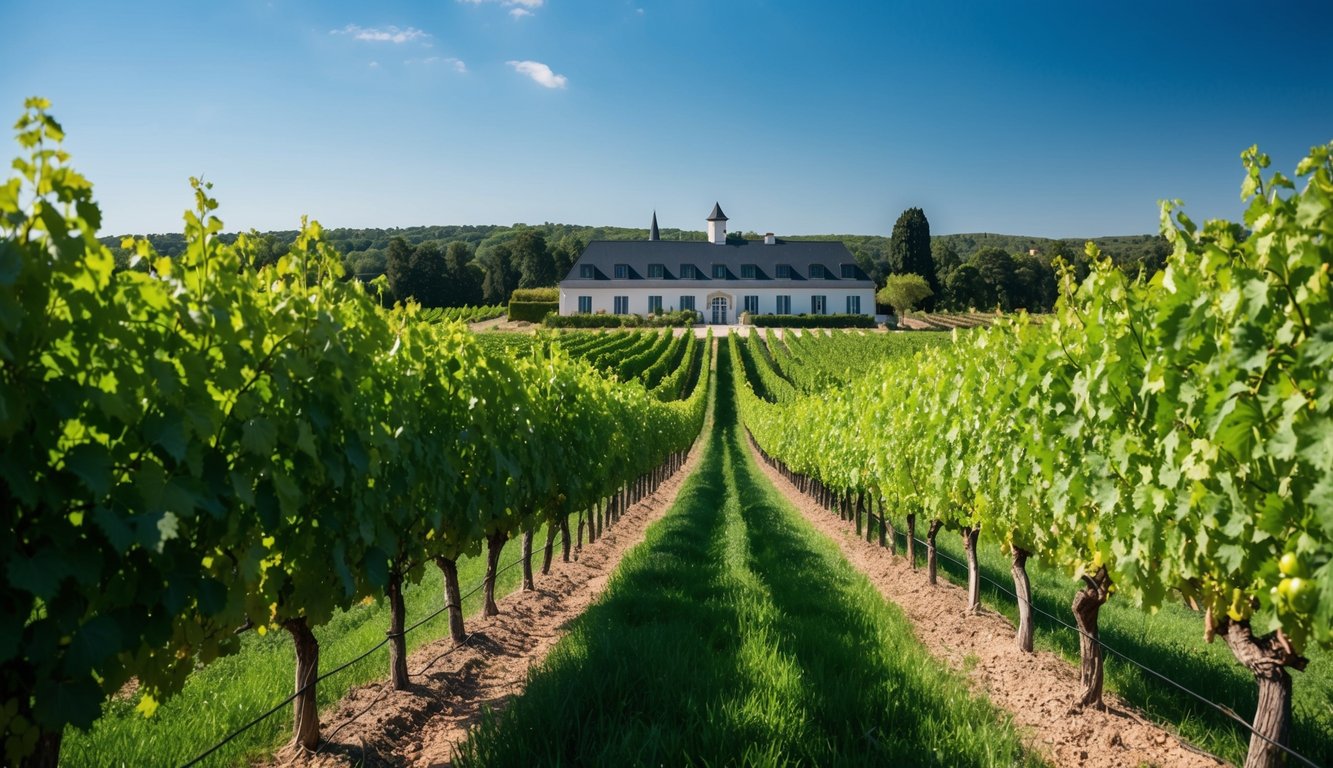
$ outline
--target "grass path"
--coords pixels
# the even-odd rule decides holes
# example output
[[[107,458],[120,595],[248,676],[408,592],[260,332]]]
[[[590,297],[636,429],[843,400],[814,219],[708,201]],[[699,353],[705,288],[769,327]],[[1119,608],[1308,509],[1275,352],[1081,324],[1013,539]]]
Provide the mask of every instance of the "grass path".
[[[501,714],[487,719],[464,747],[458,761],[461,765],[657,765],[661,764],[834,765],[893,764],[970,766],[1036,764],[997,709],[970,696],[961,678],[945,670],[916,643],[906,619],[836,552],[836,545],[816,533],[759,473],[741,442],[726,346],[719,345],[717,412],[699,471],[687,482],[675,507],[624,560],[603,599],[582,616],[534,675],[525,694]]]

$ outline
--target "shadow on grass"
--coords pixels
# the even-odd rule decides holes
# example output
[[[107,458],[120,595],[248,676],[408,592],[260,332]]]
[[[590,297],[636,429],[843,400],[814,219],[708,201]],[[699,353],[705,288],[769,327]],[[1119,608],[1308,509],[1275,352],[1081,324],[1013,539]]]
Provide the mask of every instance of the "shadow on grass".
[[[802,523],[750,464],[738,434],[726,344],[720,344],[715,422],[697,473],[687,481],[675,506],[625,558],[601,600],[587,611],[531,678],[526,692],[502,713],[485,718],[455,761],[460,765],[789,765],[1008,765],[1025,762],[1017,737],[987,704],[969,698],[961,681],[930,661],[912,639],[907,623],[820,537]]]

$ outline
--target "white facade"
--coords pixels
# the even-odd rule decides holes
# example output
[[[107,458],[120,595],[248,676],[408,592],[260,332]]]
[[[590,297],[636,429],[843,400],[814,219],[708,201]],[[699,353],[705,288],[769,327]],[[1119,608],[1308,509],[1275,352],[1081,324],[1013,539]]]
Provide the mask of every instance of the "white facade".
[[[628,308],[627,313],[645,315],[650,313],[650,302],[655,296],[660,298],[662,312],[683,309],[682,297],[692,297],[695,310],[703,314],[704,323],[737,324],[740,313],[745,310],[747,297],[757,304],[757,314],[874,314],[874,288],[794,287],[775,288],[745,285],[743,281],[729,281],[726,285],[691,286],[687,284],[674,284],[669,287],[632,287],[624,283],[582,288],[561,288],[559,314],[565,315],[583,312],[616,314],[618,297]],[[823,312],[817,312],[818,297],[823,297]],[[790,305],[780,312],[779,302],[784,299]]]

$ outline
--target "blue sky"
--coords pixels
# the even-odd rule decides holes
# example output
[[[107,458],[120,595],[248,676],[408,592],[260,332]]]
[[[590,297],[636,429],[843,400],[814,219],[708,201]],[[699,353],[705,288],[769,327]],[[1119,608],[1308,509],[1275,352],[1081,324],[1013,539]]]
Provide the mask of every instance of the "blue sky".
[[[922,206],[935,233],[994,232],[1059,237],[1156,232],[1158,199],[1181,198],[1194,218],[1241,216],[1239,151],[1256,142],[1287,172],[1311,145],[1333,140],[1333,12],[1326,0],[1284,3],[980,2],[971,4],[760,0],[437,0],[433,3],[273,1],[127,3],[0,0],[0,110],[16,119],[24,96],[45,95],[65,127],[75,164],[95,182],[108,233],[180,231],[192,174],[213,181],[227,229],[292,229],[306,213],[331,228],[544,222],[645,227],[654,208],[662,226],[701,229],[714,200],[720,200],[734,231],[887,234],[904,207]]]

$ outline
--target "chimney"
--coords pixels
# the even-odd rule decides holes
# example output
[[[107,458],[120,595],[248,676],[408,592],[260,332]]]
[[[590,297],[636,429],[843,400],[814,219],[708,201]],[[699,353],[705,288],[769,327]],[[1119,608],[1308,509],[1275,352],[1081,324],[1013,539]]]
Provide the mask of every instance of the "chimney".
[[[764,235],[764,245],[774,245],[776,241],[775,238],[774,233],[769,232]]]

